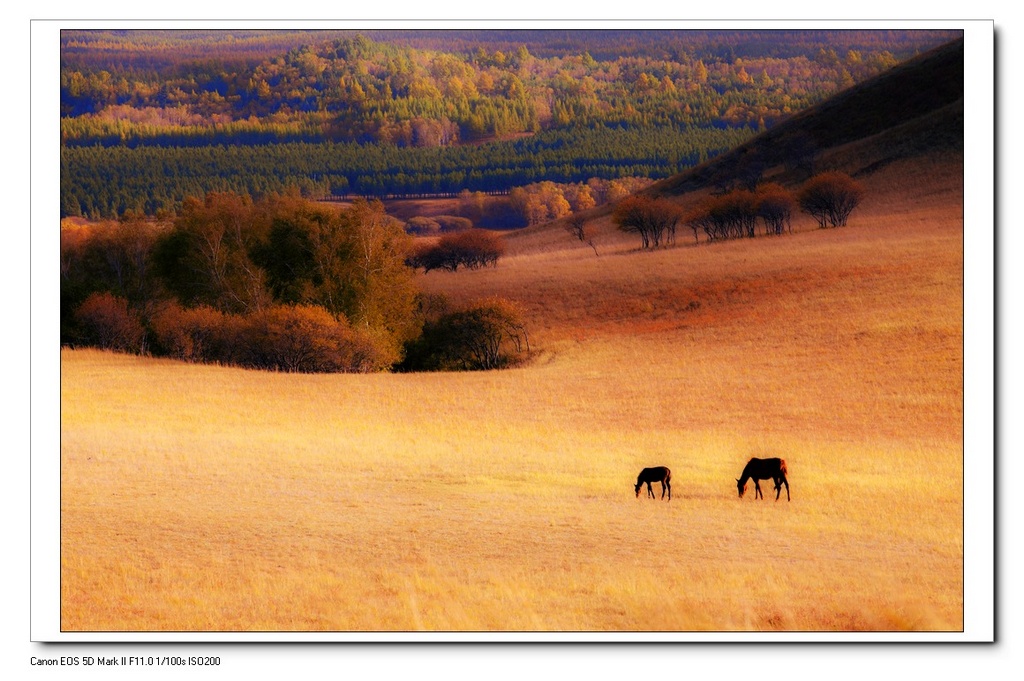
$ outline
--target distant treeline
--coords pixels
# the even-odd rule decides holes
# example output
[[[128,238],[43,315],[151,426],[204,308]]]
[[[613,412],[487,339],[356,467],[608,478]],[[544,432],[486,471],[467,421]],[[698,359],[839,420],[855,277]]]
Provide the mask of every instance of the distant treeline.
[[[61,216],[114,217],[132,210],[152,215],[162,211],[176,212],[185,198],[219,190],[260,197],[297,188],[310,199],[346,195],[381,196],[388,195],[502,191],[542,181],[576,183],[595,178],[611,179],[634,176],[659,178],[683,171],[741,143],[755,132],[748,128],[711,128],[680,130],[657,128],[642,130],[600,128],[545,132],[511,142],[431,148],[398,148],[393,146],[346,143],[293,143],[270,145],[213,145],[193,147],[64,147],[61,152]]]
[[[156,72],[180,64],[214,61],[227,66],[253,64],[303,46],[364,35],[373,41],[468,55],[480,48],[509,53],[524,45],[533,55],[544,58],[563,57],[587,52],[599,60],[613,60],[622,56],[659,58],[686,53],[703,59],[731,61],[737,57],[769,56],[784,58],[815,55],[823,46],[839,50],[877,51],[886,50],[903,59],[922,49],[922,45],[936,45],[954,38],[949,30],[878,31],[874,30],[754,30],[518,29],[453,30],[391,29],[342,30],[234,29],[226,30],[64,30],[61,34],[62,65],[79,69],[125,70],[137,73]]]
[[[898,63],[899,57],[879,45],[890,45],[905,55],[944,42],[939,34],[895,34],[866,51],[826,42],[832,34],[817,34],[795,54],[776,56],[779,38],[764,33],[742,52],[756,51],[741,57],[723,33],[713,45],[686,44],[685,31],[663,41],[656,55],[622,56],[597,61],[585,48],[565,56],[537,57],[524,44],[506,53],[483,42],[468,54],[373,41],[361,35],[306,44],[254,63],[208,58],[176,61],[161,69],[137,69],[113,63],[104,42],[106,58],[88,59],[89,40],[67,41],[61,76],[62,137],[67,144],[90,143],[172,144],[196,136],[220,143],[226,135],[248,135],[262,141],[331,140],[393,143],[399,146],[436,146],[493,136],[578,125],[766,125]],[[124,52],[157,46],[125,37]],[[634,41],[642,41],[647,32],[634,32]],[[589,36],[600,46],[601,32]],[[443,45],[444,33],[434,40]]]
[[[308,196],[494,191],[546,180],[566,182],[637,175],[662,177],[684,170],[840,90],[889,69],[904,58],[956,37],[956,31],[808,32],[571,31],[547,32],[421,31],[404,41],[398,33],[290,32],[64,31],[60,83],[63,215],[111,216],[129,210],[175,210],[184,196],[228,190],[257,196],[297,186]],[[492,141],[527,136],[515,142]]]

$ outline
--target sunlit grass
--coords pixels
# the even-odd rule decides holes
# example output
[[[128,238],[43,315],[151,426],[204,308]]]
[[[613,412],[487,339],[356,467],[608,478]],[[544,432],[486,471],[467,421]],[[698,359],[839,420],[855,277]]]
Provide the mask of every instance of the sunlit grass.
[[[465,374],[322,376],[272,374],[86,351],[64,351],[61,358],[62,626],[65,630],[508,631],[819,631],[960,630],[963,621],[962,228],[958,211],[917,203],[888,218],[889,203],[865,211],[845,229],[650,253],[520,252],[494,270],[424,276],[425,287],[459,298],[500,293],[524,302],[539,355],[531,365],[509,371]],[[772,455],[788,460],[793,500],[776,502],[769,482],[764,501],[737,498],[735,480],[748,457]],[[641,466],[668,465],[673,470],[671,503],[634,498],[633,483]]]

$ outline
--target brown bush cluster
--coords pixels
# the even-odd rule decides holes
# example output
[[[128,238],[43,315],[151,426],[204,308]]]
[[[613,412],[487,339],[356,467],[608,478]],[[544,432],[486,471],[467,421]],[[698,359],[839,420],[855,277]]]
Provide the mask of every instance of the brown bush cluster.
[[[377,343],[370,333],[352,328],[345,319],[336,317],[322,307],[311,305],[275,305],[251,314],[224,313],[208,306],[187,309],[170,302],[154,314],[151,323],[155,345],[167,355],[190,362],[207,362],[276,371],[317,373],[330,372],[368,372],[386,368],[394,361],[385,344]]]
[[[142,352],[145,346],[145,329],[137,312],[129,308],[128,301],[109,292],[98,292],[92,294],[78,307],[75,316],[88,344],[101,348],[134,353]]]
[[[501,237],[487,230],[475,230],[443,235],[436,243],[422,244],[415,248],[406,261],[410,267],[423,269],[425,273],[435,269],[454,272],[461,267],[468,269],[476,269],[488,266],[496,266],[498,260],[504,253],[505,248]]]

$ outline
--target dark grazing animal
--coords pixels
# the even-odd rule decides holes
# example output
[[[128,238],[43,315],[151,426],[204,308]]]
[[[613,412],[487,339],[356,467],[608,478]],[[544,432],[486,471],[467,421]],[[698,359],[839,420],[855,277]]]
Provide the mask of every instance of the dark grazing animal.
[[[655,498],[652,487],[652,482],[660,482],[662,487],[662,493],[661,498],[664,499],[667,490],[669,500],[671,500],[671,488],[670,484],[671,472],[669,468],[662,466],[657,467],[651,467],[642,469],[637,479],[635,487],[636,498],[641,488],[646,482],[649,498]]]
[[[778,501],[781,491],[781,486],[785,484],[787,492],[787,500],[790,501],[790,491],[787,476],[788,471],[784,460],[779,458],[771,458],[767,459],[751,458],[743,470],[741,478],[737,479],[737,485],[739,497],[743,497],[747,480],[753,479],[755,486],[755,499],[759,497],[763,499],[763,494],[758,483],[759,480],[773,479],[776,493],[776,501]]]

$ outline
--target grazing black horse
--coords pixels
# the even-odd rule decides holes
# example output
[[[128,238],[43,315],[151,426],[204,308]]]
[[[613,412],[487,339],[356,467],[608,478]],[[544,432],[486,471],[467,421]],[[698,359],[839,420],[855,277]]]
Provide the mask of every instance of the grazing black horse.
[[[773,479],[776,492],[776,501],[778,501],[781,491],[781,486],[785,484],[787,492],[787,500],[790,501],[790,492],[788,483],[786,462],[779,458],[771,458],[767,459],[751,458],[743,470],[741,478],[737,479],[737,485],[739,497],[743,497],[747,480],[753,479],[755,486],[755,499],[759,496],[763,499],[763,494],[758,483],[759,480]]]
[[[671,500],[671,489],[670,482],[671,472],[669,468],[662,466],[642,469],[637,479],[635,490],[637,498],[642,485],[646,483],[649,497],[655,498],[652,487],[652,482],[660,482],[662,486],[662,493],[661,498],[664,499],[667,490],[669,500]]]

